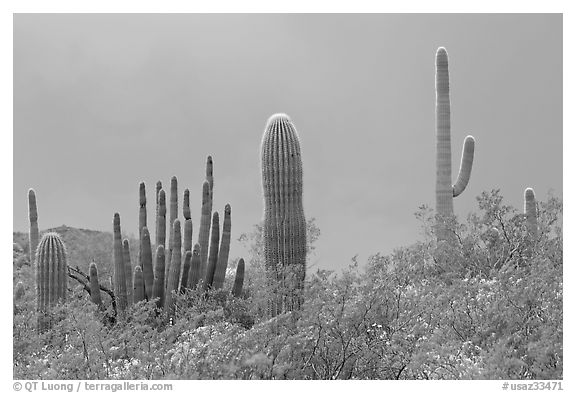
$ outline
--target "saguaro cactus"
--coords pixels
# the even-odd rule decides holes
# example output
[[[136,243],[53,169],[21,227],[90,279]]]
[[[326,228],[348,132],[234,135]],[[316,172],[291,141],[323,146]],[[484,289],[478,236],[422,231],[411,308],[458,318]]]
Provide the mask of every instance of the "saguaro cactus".
[[[25,294],[25,290],[24,285],[22,281],[19,281],[16,285],[14,289],[14,291],[13,300],[16,301],[20,300],[24,295]]]
[[[183,253],[185,253],[192,250],[193,225],[191,218],[191,213],[189,203],[189,190],[185,189],[184,193],[183,204],[183,214],[185,221],[184,220],[183,241]]]
[[[192,251],[184,251],[185,255],[184,254],[184,258],[180,288],[180,292],[183,293],[184,291],[188,286],[188,278],[190,267],[192,256]]]
[[[36,259],[36,251],[38,246],[39,240],[38,218],[36,198],[34,189],[30,188],[28,192],[29,223],[29,260],[32,265]]]
[[[182,243],[181,230],[181,225],[179,220],[175,218],[173,226],[173,241],[172,260],[170,264],[170,268],[168,278],[165,297],[165,309],[170,313],[172,313],[172,306],[174,294],[178,289],[181,265],[181,247]]]
[[[240,297],[242,294],[243,284],[244,280],[244,276],[245,264],[243,259],[241,258],[238,262],[238,266],[237,264],[235,279],[232,291],[232,295],[235,297]]]
[[[165,275],[168,276],[170,270],[170,266],[172,259],[171,255],[173,247],[173,236],[174,238],[173,229],[174,222],[177,218],[178,214],[178,202],[177,183],[177,179],[175,175],[171,178],[170,201],[170,223],[169,243],[168,252],[166,260]]]
[[[229,254],[231,237],[231,208],[229,204],[225,205],[225,210],[220,247],[218,253],[218,257],[212,282],[213,289],[221,289],[224,283],[226,271],[228,263]]]
[[[123,250],[122,255],[124,266],[124,271],[126,275],[126,288],[127,304],[130,305],[133,303],[133,285],[131,271],[132,273],[132,265],[131,261],[130,248],[128,239],[123,239],[122,246]]]
[[[89,267],[89,273],[90,295],[91,301],[96,304],[99,308],[103,307],[98,276],[97,266],[96,263],[92,262]]]
[[[51,307],[60,300],[66,300],[67,282],[67,259],[65,246],[58,234],[54,232],[45,233],[40,241],[37,249],[36,262],[36,278],[37,300],[37,308],[39,312],[39,329],[42,330],[49,326],[49,319],[46,315]]]
[[[533,240],[536,239],[538,229],[537,224],[537,213],[535,196],[534,192],[532,188],[526,188],[524,194],[524,213],[526,217],[526,221],[529,235]]]
[[[126,278],[125,267],[123,259],[123,252],[121,235],[120,218],[119,214],[115,212],[113,222],[113,253],[114,275],[114,290],[117,297],[119,311],[122,312],[127,308],[127,297]],[[129,270],[128,274],[130,274]]]
[[[136,266],[134,272],[134,302],[135,304],[141,301],[145,300],[144,278],[142,269],[140,266]]]
[[[279,293],[279,299],[270,306],[270,313],[275,316],[285,311],[300,307],[302,300],[302,293],[305,276],[306,260],[306,224],[302,201],[303,184],[302,177],[302,164],[299,138],[295,128],[288,116],[284,114],[275,114],[268,121],[262,138],[261,153],[262,179],[264,198],[264,225],[263,229],[265,265],[271,279],[279,283],[281,288],[293,288],[287,292]],[[290,279],[285,279],[287,270],[290,271]]]
[[[461,194],[467,186],[470,176],[473,162],[475,139],[471,136],[466,136],[464,143],[459,174],[456,183],[452,186],[451,157],[451,134],[450,111],[448,56],[445,48],[441,47],[437,50],[436,57],[436,174],[436,209],[437,213],[445,217],[449,217],[453,215],[453,198]]]
[[[139,230],[140,242],[142,242],[142,235],[141,233],[143,228],[147,226],[147,221],[146,200],[145,183],[141,182],[139,186]],[[139,266],[143,265],[139,257],[139,259]]]
[[[164,303],[165,295],[165,249],[163,245],[159,245],[157,248],[155,258],[155,274],[153,288],[153,297],[158,299],[156,303],[158,307],[162,307]]]
[[[192,254],[190,265],[190,269],[188,273],[187,287],[191,289],[195,289],[201,276],[200,275],[201,258],[200,255],[200,244],[195,244]]]
[[[216,266],[218,258],[218,250],[220,233],[219,230],[219,217],[218,212],[213,212],[212,224],[209,254],[208,263],[204,280],[203,286],[204,290],[212,287],[213,279]]]
[[[205,277],[208,254],[208,250],[210,229],[211,210],[210,193],[210,184],[208,180],[203,182],[202,193],[202,199],[201,218],[199,232],[198,243],[200,247],[200,277]]]
[[[156,235],[157,237],[155,246],[157,247],[161,244],[165,249],[166,245],[166,199],[165,192],[163,189],[159,191],[158,200],[157,226]]]
[[[142,234],[142,242],[140,246],[141,252],[142,271],[143,275],[145,291],[145,295],[147,299],[151,299],[153,294],[154,268],[153,268],[151,243],[149,231],[147,227],[143,227],[141,232]]]

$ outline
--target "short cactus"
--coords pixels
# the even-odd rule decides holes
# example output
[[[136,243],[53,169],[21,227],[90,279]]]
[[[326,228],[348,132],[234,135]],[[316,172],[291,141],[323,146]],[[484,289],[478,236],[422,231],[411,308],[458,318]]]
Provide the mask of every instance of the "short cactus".
[[[245,265],[244,261],[241,257],[237,265],[235,279],[232,291],[232,295],[235,297],[240,297],[242,294],[243,285],[244,279],[244,275]]]
[[[95,304],[101,309],[103,306],[100,289],[97,267],[96,263],[92,262],[89,267],[89,273],[90,295],[91,301]]]
[[[206,272],[204,279],[203,288],[205,290],[212,287],[214,275],[216,269],[216,265],[218,260],[218,251],[220,234],[219,227],[219,216],[217,211],[213,213],[212,223],[210,243],[210,247],[207,267]]]
[[[24,285],[22,281],[19,281],[16,285],[14,289],[14,295],[13,299],[14,301],[18,301],[21,299],[22,299],[25,294],[25,290]]]
[[[143,272],[141,267],[137,265],[134,271],[134,302],[135,304],[141,301],[145,300],[145,296],[144,279]]]
[[[225,205],[225,211],[220,246],[212,284],[213,288],[218,289],[222,289],[225,279],[226,272],[230,248],[231,234],[231,208],[229,204]]]
[[[142,269],[143,276],[145,289],[145,295],[147,299],[151,299],[153,294],[154,268],[153,269],[152,252],[151,243],[149,231],[147,227],[143,227],[141,233],[141,237],[142,241],[140,246]]]
[[[162,307],[164,303],[165,295],[165,249],[163,245],[159,245],[157,248],[155,258],[155,273],[153,287],[153,295],[152,297],[157,299],[157,306]]]
[[[178,290],[181,266],[181,247],[182,243],[181,230],[181,225],[179,220],[175,218],[173,226],[173,241],[172,260],[170,264],[170,268],[167,283],[165,297],[165,303],[164,308],[170,313],[172,313],[173,296]]]
[[[29,189],[28,194],[29,223],[29,259],[31,264],[33,264],[37,257],[35,256],[39,241],[38,216],[37,209],[37,205],[35,193],[34,189]]]
[[[526,217],[526,221],[529,235],[531,239],[535,240],[537,235],[538,230],[537,219],[537,212],[535,196],[534,192],[532,188],[526,188],[524,194],[524,213]]]
[[[124,265],[124,271],[126,275],[126,288],[127,304],[130,305],[133,303],[133,287],[132,276],[130,272],[132,272],[132,267],[130,251],[130,247],[128,239],[124,239],[122,243],[123,252],[122,253],[122,257]]]
[[[471,136],[466,136],[464,143],[459,174],[454,187],[452,183],[451,135],[449,83],[448,56],[445,48],[441,47],[436,54],[436,176],[436,212],[445,217],[453,216],[453,198],[461,194],[466,187],[470,178],[474,155],[475,139]],[[440,238],[446,237],[445,232],[441,227],[439,233]]]
[[[67,285],[67,258],[65,246],[58,234],[54,232],[45,233],[40,241],[37,249],[36,262],[37,309],[40,313],[39,318],[39,329],[42,330],[49,326],[49,320],[46,315],[52,306],[59,301],[66,299]]]
[[[198,241],[200,248],[200,277],[205,277],[208,255],[209,238],[210,230],[211,208],[210,184],[207,179],[203,184],[202,191],[202,197],[201,218],[199,230]]]
[[[126,278],[125,267],[123,259],[123,251],[121,235],[120,218],[119,214],[115,212],[113,222],[113,254],[114,276],[114,291],[117,297],[118,307],[119,311],[122,312],[127,308],[128,302],[126,283]],[[129,270],[128,274],[130,274]]]
[[[264,224],[263,228],[265,265],[271,279],[284,288],[290,288],[288,292],[280,295],[278,301],[270,303],[270,312],[272,316],[297,308],[301,305],[306,265],[306,224],[302,201],[303,184],[302,177],[302,164],[299,138],[295,128],[288,116],[284,114],[275,114],[268,121],[262,138],[261,153],[262,180],[264,196]],[[284,277],[287,270],[290,270],[291,278],[286,281]]]

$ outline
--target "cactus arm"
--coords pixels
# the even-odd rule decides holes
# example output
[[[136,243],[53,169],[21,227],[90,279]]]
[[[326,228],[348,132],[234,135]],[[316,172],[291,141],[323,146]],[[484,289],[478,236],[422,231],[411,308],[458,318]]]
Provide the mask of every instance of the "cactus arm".
[[[201,276],[200,275],[200,267],[201,263],[200,256],[200,244],[195,244],[192,252],[192,256],[190,264],[190,269],[188,275],[187,283],[187,287],[193,290],[195,289]]]
[[[220,248],[218,252],[218,257],[216,265],[212,284],[215,289],[221,289],[224,283],[228,262],[230,248],[231,234],[231,208],[228,203],[225,207],[225,212],[222,231],[222,235],[220,244]]]
[[[123,254],[120,221],[120,217],[118,213],[115,213],[113,223],[113,253],[114,275],[114,290],[117,295],[118,301],[118,308],[121,313],[127,308],[127,294],[126,281],[125,266],[123,262]]]
[[[157,299],[157,307],[161,308],[164,304],[165,292],[165,249],[163,245],[159,245],[157,248],[155,258],[155,274],[153,288],[153,298]]]
[[[200,247],[200,269],[199,273],[202,278],[205,276],[208,254],[210,227],[211,212],[210,195],[210,184],[207,180],[203,182],[202,191],[202,197],[201,218],[199,232],[198,243]]]
[[[536,205],[535,194],[532,188],[526,188],[524,194],[524,213],[526,217],[527,226],[529,235],[532,239],[536,239],[537,232],[538,228],[537,223],[537,210]]]
[[[124,271],[126,275],[126,288],[127,304],[129,305],[133,303],[133,291],[132,274],[131,276],[132,268],[130,252],[130,248],[128,239],[124,239],[122,244],[123,248],[123,252],[122,256],[124,264]]]
[[[232,291],[232,295],[235,297],[240,297],[242,293],[244,279],[244,275],[245,265],[244,260],[241,258],[238,263],[236,270],[235,280],[234,283]]]
[[[103,305],[101,297],[100,287],[98,277],[98,273],[96,263],[92,262],[89,267],[89,273],[90,295],[91,301],[98,306],[99,309],[102,309]]]
[[[184,191],[183,200],[183,215],[185,220],[189,220],[191,219],[190,202],[190,196],[189,189],[185,189]]]
[[[474,156],[475,145],[475,141],[473,137],[469,135],[465,139],[463,146],[461,161],[458,177],[456,182],[453,188],[453,197],[459,196],[465,189],[469,181],[471,174]]]
[[[141,267],[137,265],[134,270],[134,304],[144,300],[145,298],[144,279],[143,272]]]
[[[151,299],[153,294],[154,271],[152,257],[152,249],[149,231],[147,227],[142,227],[141,259],[142,265],[141,267],[144,281],[145,295],[147,299]]]
[[[34,189],[30,188],[28,192],[28,199],[29,221],[29,259],[31,264],[33,265],[36,258],[36,251],[38,246],[39,240],[38,218],[36,197]]]

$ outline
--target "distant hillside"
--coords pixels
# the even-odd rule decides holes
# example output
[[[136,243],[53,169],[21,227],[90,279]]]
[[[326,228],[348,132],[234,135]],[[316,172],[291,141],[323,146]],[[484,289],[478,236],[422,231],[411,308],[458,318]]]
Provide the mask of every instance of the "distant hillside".
[[[42,230],[40,234],[41,235],[47,232],[57,232],[62,238],[66,246],[68,258],[68,264],[71,266],[78,266],[82,271],[87,272],[89,264],[94,260],[97,263],[100,277],[107,281],[112,274],[112,234],[109,232],[102,232],[93,230],[74,228],[63,225],[59,227]],[[21,232],[13,232],[13,242],[18,243],[28,255],[29,244],[28,234]],[[134,239],[129,238],[131,251],[131,258],[134,266],[138,253],[138,242]]]

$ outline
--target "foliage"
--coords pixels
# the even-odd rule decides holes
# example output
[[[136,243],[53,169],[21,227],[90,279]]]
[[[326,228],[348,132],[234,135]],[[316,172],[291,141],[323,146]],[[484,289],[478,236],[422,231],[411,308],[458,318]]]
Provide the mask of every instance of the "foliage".
[[[231,277],[227,277],[223,290],[187,290],[175,296],[175,317],[170,321],[156,310],[153,303],[141,302],[128,309],[126,315],[113,323],[89,299],[81,287],[71,285],[68,303],[55,308],[55,327],[40,336],[35,330],[34,291],[28,280],[32,279],[29,266],[24,265],[15,272],[26,288],[24,296],[14,304],[14,378],[19,379],[563,379],[562,202],[553,196],[538,204],[538,235],[536,241],[526,241],[527,231],[524,215],[504,204],[498,190],[478,196],[478,211],[469,215],[463,223],[449,222],[448,228],[454,235],[450,241],[436,242],[434,213],[423,206],[416,215],[422,223],[424,239],[410,246],[400,248],[388,255],[374,254],[363,267],[355,261],[340,274],[322,269],[308,275],[304,303],[301,310],[268,319],[265,312],[267,297],[263,267],[261,227],[241,238],[249,248],[250,257],[246,259],[246,297],[235,298],[230,295]],[[309,239],[316,239],[319,232],[311,220],[308,224]],[[228,274],[233,276],[236,260],[228,266]]]

